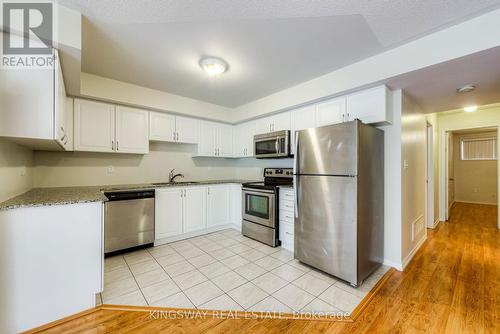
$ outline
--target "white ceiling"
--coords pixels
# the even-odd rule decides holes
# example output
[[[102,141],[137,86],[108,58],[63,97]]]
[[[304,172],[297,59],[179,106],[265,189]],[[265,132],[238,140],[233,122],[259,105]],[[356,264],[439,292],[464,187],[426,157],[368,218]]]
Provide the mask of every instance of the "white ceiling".
[[[405,74],[388,80],[385,84],[394,89],[402,89],[416,100],[419,105],[428,113],[452,110],[462,108],[469,105],[485,105],[500,102],[500,46],[485,51],[457,59]],[[477,89],[468,93],[457,94],[456,89],[469,84],[475,84]]]
[[[305,1],[283,0],[221,0],[217,1],[157,0],[130,0],[114,1],[92,0],[59,0],[63,4],[79,10],[85,15],[83,33],[82,71],[230,107],[235,107],[316,77],[405,42],[483,13],[500,5],[500,0],[402,0],[384,1],[362,0],[327,0]],[[229,71],[215,80],[209,80],[197,65],[202,55],[211,55],[224,58],[230,65]]]

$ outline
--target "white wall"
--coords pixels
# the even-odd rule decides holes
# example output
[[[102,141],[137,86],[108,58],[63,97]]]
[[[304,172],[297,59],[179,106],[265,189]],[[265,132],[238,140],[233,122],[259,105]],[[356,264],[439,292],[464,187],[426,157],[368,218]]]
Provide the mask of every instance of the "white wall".
[[[402,152],[402,187],[401,191],[402,203],[401,217],[402,253],[401,255],[403,267],[407,265],[426,237],[425,212],[426,160],[426,118],[421,109],[410,97],[403,95],[402,104],[401,132],[402,144],[401,148]]]
[[[478,111],[471,113],[466,113],[460,110],[456,110],[437,114],[439,126],[439,206],[440,220],[445,221],[445,208],[446,204],[445,193],[446,189],[445,184],[446,153],[445,148],[446,133],[451,131],[458,130],[478,128],[496,127],[500,127],[500,104],[481,106]],[[500,219],[498,225],[500,229]]]
[[[92,98],[105,101],[151,109],[156,110],[173,112],[185,115],[227,122],[231,116],[231,109],[217,105],[164,92],[123,82],[102,77],[87,73],[81,72],[81,85],[80,96]]]
[[[0,202],[4,201],[10,198],[20,194],[30,189],[33,185],[33,152],[30,150],[16,144],[0,138]]]
[[[384,132],[384,224],[384,264],[392,266],[398,269],[402,269],[401,260],[401,165],[401,108],[402,90],[393,91],[393,125],[381,127]]]
[[[231,179],[237,178],[255,180],[263,179],[263,167],[292,167],[292,159],[279,160],[231,159],[192,157],[197,145],[150,142],[150,153],[143,155],[79,152],[51,152],[35,151],[35,166],[34,171],[36,187],[75,186],[161,182],[167,182],[169,171],[174,168],[185,175],[185,180]],[[114,170],[111,174],[107,171],[111,165]]]

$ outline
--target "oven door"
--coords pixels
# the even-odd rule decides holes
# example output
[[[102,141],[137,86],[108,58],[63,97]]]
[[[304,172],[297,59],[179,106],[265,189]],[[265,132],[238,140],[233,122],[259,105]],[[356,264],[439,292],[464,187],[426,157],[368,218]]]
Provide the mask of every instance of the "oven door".
[[[274,191],[258,190],[247,188],[243,188],[243,206],[242,204],[243,211],[242,215],[244,220],[270,227],[275,229],[275,195]]]

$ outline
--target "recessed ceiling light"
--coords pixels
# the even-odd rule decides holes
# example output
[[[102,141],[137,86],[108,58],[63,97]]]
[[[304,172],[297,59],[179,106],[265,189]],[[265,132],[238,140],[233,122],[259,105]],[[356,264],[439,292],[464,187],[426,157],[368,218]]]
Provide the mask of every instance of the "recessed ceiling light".
[[[228,66],[227,62],[226,62],[222,59],[214,57],[203,57],[205,58],[201,58],[199,63],[202,69],[210,76],[216,76],[221,74],[227,71]]]
[[[458,88],[457,91],[457,93],[461,94],[462,93],[467,93],[472,91],[475,90],[476,86],[471,84],[469,84]]]
[[[467,112],[473,112],[477,110],[479,108],[475,105],[471,106],[468,106],[464,108],[464,111]]]

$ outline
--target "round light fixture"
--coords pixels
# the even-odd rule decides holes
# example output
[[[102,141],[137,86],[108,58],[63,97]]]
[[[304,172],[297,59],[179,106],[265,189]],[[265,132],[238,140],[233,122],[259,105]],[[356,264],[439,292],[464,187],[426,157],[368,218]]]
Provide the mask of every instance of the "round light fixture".
[[[476,86],[472,84],[469,84],[458,88],[457,91],[457,93],[461,94],[462,93],[467,93],[472,91],[475,90]]]
[[[202,69],[210,76],[216,76],[221,74],[227,71],[228,66],[227,62],[226,62],[222,59],[214,57],[203,57],[205,58],[201,58],[199,64]]]
[[[464,111],[467,112],[474,112],[479,108],[475,105],[471,106],[468,106],[464,108]]]

